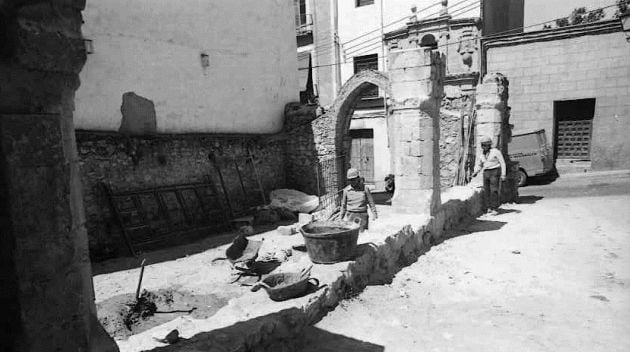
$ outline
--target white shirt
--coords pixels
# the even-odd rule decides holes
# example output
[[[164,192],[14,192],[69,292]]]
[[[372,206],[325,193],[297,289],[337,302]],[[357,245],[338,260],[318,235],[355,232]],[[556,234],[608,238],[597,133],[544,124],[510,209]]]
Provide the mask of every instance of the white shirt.
[[[501,166],[501,177],[506,177],[506,164],[501,152],[496,148],[491,148],[487,154],[483,153],[483,152],[478,155],[477,156],[475,168],[475,174],[481,170],[488,170],[495,169]]]

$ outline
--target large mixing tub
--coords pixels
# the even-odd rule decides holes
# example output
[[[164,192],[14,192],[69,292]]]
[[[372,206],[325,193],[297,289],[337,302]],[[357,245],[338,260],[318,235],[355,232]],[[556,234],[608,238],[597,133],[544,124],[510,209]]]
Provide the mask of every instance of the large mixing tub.
[[[299,229],[305,240],[305,245],[311,261],[315,263],[319,263],[330,264],[352,259],[356,248],[360,228],[358,224],[352,223],[325,221],[317,221],[303,226]]]

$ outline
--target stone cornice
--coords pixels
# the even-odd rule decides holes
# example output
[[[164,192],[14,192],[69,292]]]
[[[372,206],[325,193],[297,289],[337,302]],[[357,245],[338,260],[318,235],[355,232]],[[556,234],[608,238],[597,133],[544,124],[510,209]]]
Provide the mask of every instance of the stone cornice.
[[[384,40],[386,41],[407,36],[411,33],[421,32],[429,28],[442,26],[445,28],[449,27],[456,28],[471,26],[475,26],[480,29],[481,25],[480,18],[476,17],[452,19],[450,15],[414,22],[407,22],[404,27],[391,31],[384,34]]]
[[[449,22],[450,27],[455,28],[474,26],[475,26],[480,29],[481,29],[481,19],[478,17],[472,17],[468,18],[464,18],[452,19]]]
[[[447,75],[444,79],[444,83],[448,85],[449,84],[464,82],[477,82],[479,78],[479,72],[470,72],[468,73],[464,73]]]
[[[518,45],[539,42],[558,40],[583,36],[586,35],[595,35],[613,33],[623,31],[619,19],[601,21],[591,23],[544,30],[499,36],[494,36],[482,39],[482,44],[485,49],[496,47]]]

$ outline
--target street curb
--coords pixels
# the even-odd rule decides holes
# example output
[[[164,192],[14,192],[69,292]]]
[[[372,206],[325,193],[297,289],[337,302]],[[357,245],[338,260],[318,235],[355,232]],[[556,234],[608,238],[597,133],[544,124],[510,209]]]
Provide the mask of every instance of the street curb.
[[[623,177],[630,177],[630,169],[626,170],[613,170],[595,171],[591,171],[579,173],[580,172],[572,173],[560,174],[558,179],[567,178],[577,178],[600,177],[604,176]]]

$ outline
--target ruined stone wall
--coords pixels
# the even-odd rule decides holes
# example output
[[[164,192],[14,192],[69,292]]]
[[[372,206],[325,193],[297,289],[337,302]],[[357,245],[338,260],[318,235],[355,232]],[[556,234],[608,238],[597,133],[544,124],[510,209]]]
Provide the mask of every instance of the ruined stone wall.
[[[469,96],[460,94],[458,97],[445,98],[442,102],[442,106],[440,110],[440,181],[442,188],[451,187],[455,184],[459,162],[461,143],[461,118],[462,114],[470,114],[472,101]]]
[[[510,91],[511,121],[515,131],[544,128],[549,142],[554,143],[554,101],[596,98],[591,150],[592,169],[597,170],[630,168],[630,140],[624,132],[630,130],[630,60],[630,47],[616,20],[567,29],[561,29],[511,37],[500,42],[489,44],[487,59],[488,72],[500,72],[510,79]]]
[[[442,188],[452,187],[456,178],[458,163],[460,143],[460,126],[461,120],[458,112],[447,110],[440,110],[440,183]]]
[[[258,136],[202,135],[160,135],[140,137],[131,137],[114,133],[103,133],[84,131],[77,131],[76,135],[81,171],[87,226],[90,243],[90,254],[93,260],[129,254],[117,222],[111,213],[105,192],[99,185],[102,182],[108,183],[114,191],[125,191],[187,183],[204,182],[208,175],[221,194],[222,189],[220,180],[214,165],[209,158],[209,154],[213,154],[219,159],[229,161],[233,158],[245,157],[249,151],[254,158],[257,171],[267,195],[271,190],[284,187],[285,183],[283,149],[282,141]],[[229,194],[240,194],[240,183],[233,167],[228,168],[222,165],[223,178]],[[248,177],[244,182],[252,183],[255,177]],[[256,189],[257,185],[253,183],[245,186]]]
[[[323,114],[322,109],[316,106],[309,106],[297,104],[288,104],[285,110],[285,128],[284,132],[286,137],[285,145],[286,175],[286,181],[287,187],[299,190],[306,193],[324,195],[329,189],[333,190],[335,185],[324,182],[324,177],[318,170],[317,165],[327,160],[335,159],[335,122],[329,114]]]

